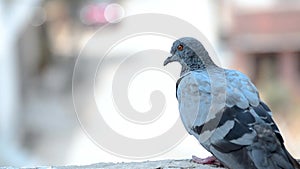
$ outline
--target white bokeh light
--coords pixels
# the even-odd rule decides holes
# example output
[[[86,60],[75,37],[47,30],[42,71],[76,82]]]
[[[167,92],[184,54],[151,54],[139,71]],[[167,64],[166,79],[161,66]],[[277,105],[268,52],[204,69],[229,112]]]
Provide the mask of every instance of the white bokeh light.
[[[125,13],[125,12],[124,8],[120,5],[116,3],[114,3],[107,5],[107,7],[105,8],[104,15],[105,19],[110,23],[115,23],[120,22],[123,17],[124,17]]]

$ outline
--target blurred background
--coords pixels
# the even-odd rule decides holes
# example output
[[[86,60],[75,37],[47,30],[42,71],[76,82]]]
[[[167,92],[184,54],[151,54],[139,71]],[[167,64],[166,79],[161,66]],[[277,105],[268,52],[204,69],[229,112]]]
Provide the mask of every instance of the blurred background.
[[[114,21],[123,17],[143,13],[158,13],[172,15],[189,22],[200,30],[208,39],[216,51],[222,66],[239,70],[250,76],[252,80],[257,86],[263,99],[272,109],[275,120],[278,124],[285,139],[287,147],[296,158],[300,158],[300,135],[299,131],[300,107],[300,90],[298,86],[300,78],[300,2],[295,0],[221,0],[217,1],[205,0],[200,1],[194,0],[183,1],[177,0],[152,1],[130,0],[29,0],[18,1],[14,0],[0,0],[0,150],[0,166],[7,165],[21,166],[83,164],[112,161],[133,161],[117,157],[104,151],[95,145],[84,133],[79,125],[72,101],[72,75],[76,59],[81,49],[94,32],[107,23],[111,23],[115,25],[111,32],[122,30],[122,24]],[[184,158],[191,158],[192,153],[201,157],[207,155],[194,139],[188,136],[172,150],[153,159]],[[97,57],[85,57],[87,63],[97,61]],[[175,98],[175,94],[166,97],[166,99]],[[101,48],[101,44],[95,44],[95,48]],[[98,55],[91,50],[91,56]],[[171,44],[164,50],[169,51]],[[85,82],[80,83],[84,89]],[[119,57],[125,57],[120,52]]]

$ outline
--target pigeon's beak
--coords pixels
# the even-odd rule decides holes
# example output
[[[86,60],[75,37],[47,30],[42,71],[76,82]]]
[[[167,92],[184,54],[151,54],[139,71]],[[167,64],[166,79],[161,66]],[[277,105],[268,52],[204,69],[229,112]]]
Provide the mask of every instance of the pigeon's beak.
[[[165,66],[170,63],[176,61],[178,61],[178,56],[177,55],[173,55],[169,57],[164,61],[163,65]]]

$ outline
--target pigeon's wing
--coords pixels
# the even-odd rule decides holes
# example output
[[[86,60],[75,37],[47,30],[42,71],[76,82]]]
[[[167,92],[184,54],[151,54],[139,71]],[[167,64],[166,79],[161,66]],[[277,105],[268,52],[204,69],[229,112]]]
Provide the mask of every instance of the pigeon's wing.
[[[240,72],[235,70],[227,70],[225,71],[226,75],[226,79],[227,83],[226,90],[227,97],[226,98],[226,104],[228,107],[237,106],[240,108],[245,109],[249,107],[250,106],[254,106],[254,107],[258,106],[259,102],[260,101],[258,92],[255,86],[254,85],[247,76]]]
[[[223,164],[230,168],[249,169],[268,169],[284,168],[286,169],[293,168],[294,159],[290,156],[284,147],[283,140],[275,123],[272,118],[270,109],[259,99],[258,93],[255,87],[247,77],[241,73],[237,71],[228,70],[226,73],[227,86],[226,93],[227,94],[225,107],[220,112],[216,114],[216,117],[207,121],[199,126],[195,125],[192,129],[193,131],[201,136],[210,135],[210,138],[204,143],[210,152],[214,154]]]
[[[226,70],[226,77],[227,81],[226,92],[226,105],[223,111],[222,116],[224,120],[233,120],[235,123],[236,129],[244,135],[250,132],[254,134],[255,138],[256,136],[253,131],[253,124],[259,124],[271,126],[272,130],[277,136],[280,142],[283,144],[283,140],[278,128],[272,118],[272,113],[268,106],[260,100],[258,92],[254,85],[247,76],[240,72],[235,70]],[[246,141],[241,135],[239,136],[235,134],[235,138],[232,134],[231,137],[226,138],[232,142],[237,142],[233,139],[238,139],[242,140],[241,145],[245,142],[251,143],[254,137],[251,137]],[[238,131],[233,132],[234,130],[234,126],[231,133],[233,134]],[[243,127],[243,130],[239,129]]]
[[[274,130],[278,131],[276,126],[264,107],[262,102],[256,107],[250,107],[246,109],[242,109],[236,106],[224,108],[219,125],[213,134],[210,140],[210,151],[221,161],[230,168],[251,169],[277,169],[281,168],[290,169],[294,168],[292,165],[294,161],[292,157],[288,153],[284,147],[282,138],[279,132],[274,132]],[[231,124],[231,128],[221,129],[227,124]],[[267,119],[262,119],[258,114],[264,114]]]

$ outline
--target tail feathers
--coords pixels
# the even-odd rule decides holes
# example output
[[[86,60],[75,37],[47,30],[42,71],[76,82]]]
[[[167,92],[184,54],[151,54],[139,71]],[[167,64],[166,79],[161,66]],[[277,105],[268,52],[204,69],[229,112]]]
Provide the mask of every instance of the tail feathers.
[[[291,156],[285,148],[283,144],[278,139],[272,130],[269,126],[259,125],[253,126],[257,133],[257,137],[253,144],[248,147],[249,152],[248,152],[250,157],[253,161],[255,165],[258,169],[300,169],[299,167],[299,163]]]
[[[298,161],[292,157],[290,153],[287,151],[285,147],[283,147],[283,149],[285,152],[290,162],[290,164],[291,162],[294,168],[295,169],[300,169],[300,165]]]
[[[253,148],[253,149],[249,151],[249,155],[254,164],[257,169],[295,169],[295,167],[293,165],[282,150],[280,151],[272,152],[272,153],[264,151],[264,149],[259,149]]]

